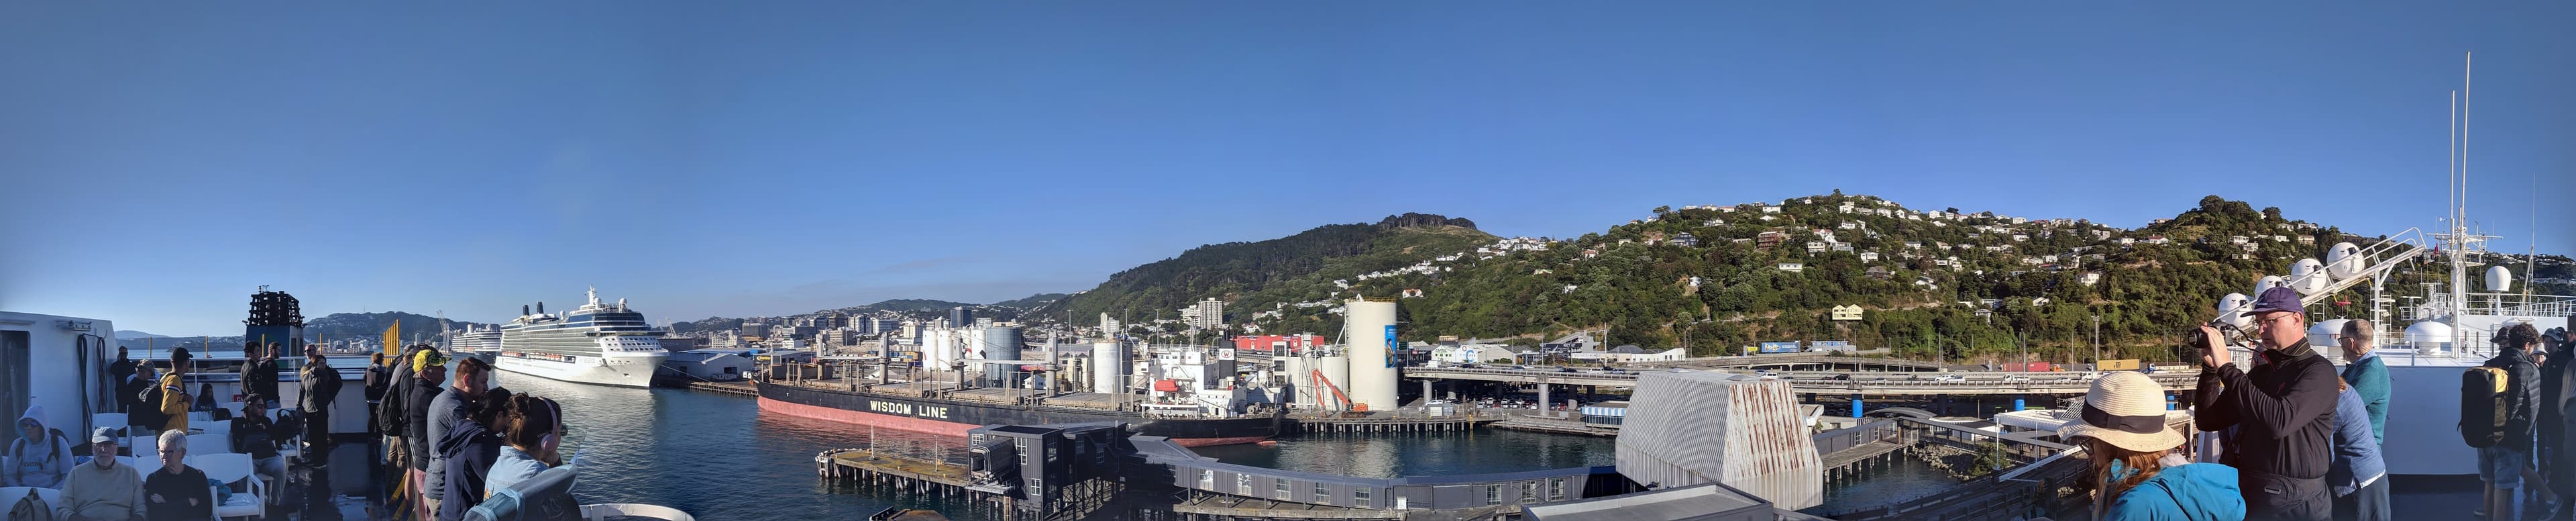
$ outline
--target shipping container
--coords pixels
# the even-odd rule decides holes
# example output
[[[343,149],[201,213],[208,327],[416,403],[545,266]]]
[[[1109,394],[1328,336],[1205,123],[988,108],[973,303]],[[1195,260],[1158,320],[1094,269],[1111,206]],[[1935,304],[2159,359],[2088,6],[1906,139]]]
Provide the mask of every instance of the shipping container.
[[[2114,360],[2099,360],[2095,370],[2104,371],[2116,371],[2137,370],[2140,366],[2140,361],[2136,359],[2118,359]]]
[[[1608,401],[1580,407],[1583,416],[1581,420],[1587,423],[1601,425],[1618,425],[1624,422],[1628,405],[1627,401]]]
[[[1800,342],[1763,342],[1759,344],[1759,352],[1765,354],[1788,353],[1793,353],[1800,352]]]
[[[2008,363],[2002,364],[2002,371],[2023,372],[2044,372],[2053,370],[2048,362],[2031,362],[2027,363]]]
[[[1809,343],[1809,351],[1825,352],[1828,351],[1849,353],[1857,351],[1857,347],[1847,341],[1814,341]]]

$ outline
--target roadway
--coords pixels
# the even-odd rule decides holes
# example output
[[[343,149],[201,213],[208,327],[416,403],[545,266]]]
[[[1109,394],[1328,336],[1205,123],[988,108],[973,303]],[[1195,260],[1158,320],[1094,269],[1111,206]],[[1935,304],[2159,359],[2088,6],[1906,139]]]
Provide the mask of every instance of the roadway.
[[[1804,394],[1862,396],[1918,395],[1923,396],[2007,395],[2081,395],[2089,391],[2091,372],[1950,372],[1933,374],[1898,372],[1783,372],[1757,371],[1750,374],[1789,380],[1795,391]],[[1637,377],[1634,371],[1568,370],[1536,367],[1525,369],[1405,368],[1404,378],[1497,382],[1523,384],[1582,385],[1609,387],[1634,387]],[[2196,385],[2196,373],[2166,372],[2149,375],[2171,391],[2191,389]]]

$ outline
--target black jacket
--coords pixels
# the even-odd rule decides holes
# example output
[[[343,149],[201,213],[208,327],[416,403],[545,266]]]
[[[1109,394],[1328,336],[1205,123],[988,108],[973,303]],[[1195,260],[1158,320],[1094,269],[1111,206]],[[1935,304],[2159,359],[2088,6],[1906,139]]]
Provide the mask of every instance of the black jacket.
[[[2505,369],[2507,373],[2507,401],[2509,413],[2501,446],[2514,448],[2527,454],[2534,448],[2535,428],[2537,423],[2539,388],[2538,382],[2539,372],[2526,351],[2519,349],[2504,349],[2499,355],[2486,361],[2485,366]]]
[[[240,372],[242,384],[245,394],[257,395],[266,399],[275,400],[281,399],[278,393],[280,373],[277,364],[272,360],[255,360],[245,363]]]
[[[2540,456],[2544,458],[2544,468],[2549,474],[2548,481],[2556,485],[2553,490],[2568,490],[2576,487],[2576,469],[2569,464],[2570,452],[2565,443],[2568,419],[2564,405],[2559,399],[2564,394],[2569,383],[2571,363],[2576,363],[2576,355],[2569,355],[2562,346],[2561,351],[2554,352],[2547,362],[2539,367],[2540,379],[2540,398],[2537,407],[2537,438],[2539,442]]]
[[[2239,426],[2236,442],[2239,470],[2296,479],[2324,479],[2333,458],[2333,417],[2340,394],[2335,368],[2304,341],[2289,346],[2261,352],[2266,362],[2247,374],[2232,364],[2204,371],[2204,380],[2213,376],[2225,387],[2198,419],[2199,428],[2208,432]]]
[[[430,462],[429,451],[435,449],[434,440],[427,439],[430,404],[447,387],[434,382],[420,379],[417,375],[412,375],[409,383],[404,384],[405,392],[403,411],[406,417],[406,426],[403,436],[411,455],[411,468],[426,471]]]

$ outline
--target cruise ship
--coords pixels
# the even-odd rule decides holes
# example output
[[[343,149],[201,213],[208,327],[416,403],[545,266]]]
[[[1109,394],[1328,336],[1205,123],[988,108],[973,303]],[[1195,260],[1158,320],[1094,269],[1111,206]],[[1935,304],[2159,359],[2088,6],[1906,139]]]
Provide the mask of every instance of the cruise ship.
[[[480,327],[470,326],[465,330],[451,332],[449,352],[464,356],[470,356],[491,363],[496,362],[496,358],[502,347],[502,333],[499,327]]]
[[[660,347],[661,332],[651,327],[640,313],[630,310],[622,299],[614,304],[602,304],[594,287],[588,291],[586,304],[570,312],[547,314],[541,302],[500,328],[500,352],[493,358],[496,369],[564,381],[628,387],[648,387],[658,367],[670,354]]]

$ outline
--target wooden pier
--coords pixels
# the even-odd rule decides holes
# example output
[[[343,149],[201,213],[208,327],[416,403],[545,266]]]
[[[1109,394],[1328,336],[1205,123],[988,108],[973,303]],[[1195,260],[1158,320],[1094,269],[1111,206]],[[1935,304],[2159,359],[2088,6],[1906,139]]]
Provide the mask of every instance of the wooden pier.
[[[1494,423],[1490,426],[1495,428],[1549,433],[1610,437],[1616,437],[1620,431],[1617,427],[1592,424],[1574,420],[1551,419],[1534,417],[1519,417]]]
[[[758,390],[748,382],[692,382],[687,384],[686,388],[691,390],[748,397],[758,397]]]
[[[1467,431],[1503,419],[1494,416],[1408,417],[1355,417],[1349,418],[1322,416],[1292,416],[1291,430],[1301,433],[1325,433],[1336,434],[1359,433],[1402,433]]]

